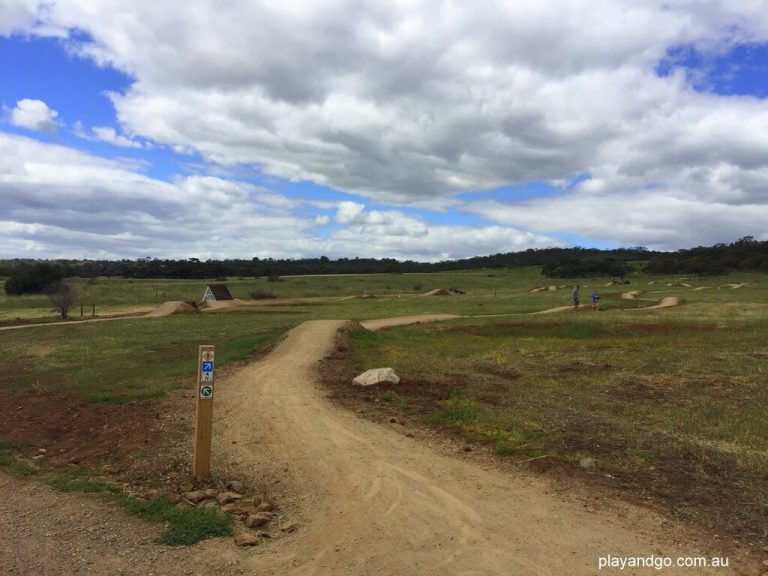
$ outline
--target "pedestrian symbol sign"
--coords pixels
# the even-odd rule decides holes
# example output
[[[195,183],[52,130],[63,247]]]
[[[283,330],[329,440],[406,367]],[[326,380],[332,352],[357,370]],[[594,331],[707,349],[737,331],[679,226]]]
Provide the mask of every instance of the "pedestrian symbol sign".
[[[201,375],[200,381],[203,382],[213,382],[213,373],[211,372],[202,372]]]
[[[200,387],[200,397],[204,399],[208,399],[212,397],[213,393],[213,387],[210,385],[204,385]]]

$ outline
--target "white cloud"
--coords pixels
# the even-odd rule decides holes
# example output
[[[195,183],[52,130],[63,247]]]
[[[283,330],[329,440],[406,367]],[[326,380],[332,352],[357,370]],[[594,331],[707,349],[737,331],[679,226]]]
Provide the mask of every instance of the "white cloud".
[[[10,121],[13,125],[35,131],[51,132],[58,130],[58,123],[56,119],[58,115],[57,111],[50,108],[44,101],[36,99],[22,99],[17,102],[15,107],[10,111]]]
[[[369,198],[376,203],[400,203],[444,209],[458,206],[455,194],[529,182],[568,182],[577,174],[589,173],[593,178],[567,195],[524,204],[487,202],[463,207],[495,221],[532,230],[574,232],[609,241],[678,247],[682,243],[706,243],[750,232],[764,224],[765,173],[768,168],[768,100],[696,92],[682,71],[660,78],[655,69],[670,48],[689,44],[708,54],[723,53],[738,43],[768,42],[768,11],[762,1],[572,0],[510,3],[482,0],[476,2],[344,0],[230,3],[200,0],[194,10],[180,11],[172,0],[100,1],[60,0],[50,3],[15,3],[17,13],[35,13],[39,23],[27,27],[28,33],[53,34],[77,30],[68,43],[77,53],[130,74],[136,81],[125,93],[112,95],[123,133],[201,155],[205,160],[233,168],[243,163],[291,180],[308,180]],[[360,219],[391,218],[391,212],[364,212],[363,204],[354,202],[337,206],[335,220],[351,229]],[[135,141],[115,132],[102,134],[102,139],[125,145]],[[726,228],[714,226],[717,212],[728,216]],[[649,206],[661,206],[675,218],[655,213]],[[559,218],[571,209],[579,218]]]
[[[78,137],[89,140],[105,142],[120,147],[139,149],[151,147],[147,144],[130,138],[117,132],[114,127],[106,126],[95,126],[89,131],[83,126],[82,122],[79,121],[74,124],[73,133]]]
[[[353,222],[362,214],[365,207],[365,205],[349,201],[344,201],[339,203],[336,219],[339,223],[346,224]]]
[[[3,0],[0,4],[0,34],[6,34],[21,30],[26,29],[35,24],[37,11],[41,2],[33,0]]]
[[[194,255],[198,257],[255,257],[350,256],[354,255],[432,260],[552,244],[552,239],[500,226],[481,228],[434,226],[396,211],[364,211],[364,205],[352,202],[341,203],[351,218],[327,237],[315,237],[315,229],[331,222],[327,214],[311,214],[314,203],[290,197],[246,183],[209,176],[184,176],[167,183],[140,173],[134,164],[100,158],[66,147],[40,143],[32,139],[0,133],[0,195],[3,199],[3,211],[0,217],[0,257],[16,257],[25,253],[46,257],[129,257],[152,256],[184,258]]]
[[[561,245],[554,237],[522,231],[518,228],[503,226],[490,226],[476,227],[461,225],[432,224],[395,210],[381,211],[357,211],[358,203],[354,211],[355,215],[348,225],[333,234],[325,243],[330,254],[357,254],[375,257],[389,257],[427,261],[449,260],[487,254],[507,252]]]

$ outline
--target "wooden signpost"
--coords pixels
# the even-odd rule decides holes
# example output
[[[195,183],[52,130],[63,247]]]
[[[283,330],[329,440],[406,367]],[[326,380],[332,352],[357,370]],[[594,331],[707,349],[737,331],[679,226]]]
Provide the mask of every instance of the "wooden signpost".
[[[197,399],[197,411],[194,458],[194,476],[199,479],[207,479],[210,475],[210,463],[212,428],[212,417],[214,382],[215,347],[211,345],[200,345],[198,356]]]

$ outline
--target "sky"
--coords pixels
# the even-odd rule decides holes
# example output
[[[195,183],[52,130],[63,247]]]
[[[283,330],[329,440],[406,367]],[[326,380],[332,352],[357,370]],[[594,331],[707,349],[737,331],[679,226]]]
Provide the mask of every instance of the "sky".
[[[216,258],[381,257],[433,261],[553,246],[643,246],[664,251],[731,241],[746,236],[768,241],[768,0],[538,0],[534,2],[418,0],[295,0],[291,2],[200,0],[180,6],[176,0],[0,0],[0,258]]]

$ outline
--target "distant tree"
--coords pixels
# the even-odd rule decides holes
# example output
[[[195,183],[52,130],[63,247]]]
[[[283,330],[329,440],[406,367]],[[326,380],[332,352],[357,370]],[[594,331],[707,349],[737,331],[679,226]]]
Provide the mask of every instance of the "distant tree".
[[[6,294],[11,295],[33,294],[46,293],[50,287],[63,279],[64,273],[62,269],[47,263],[44,262],[31,265],[18,266],[7,280],[5,284],[5,288]]]
[[[61,315],[62,319],[66,319],[70,310],[75,303],[77,294],[73,288],[64,282],[59,282],[50,285],[47,291],[51,303],[55,311]]]

